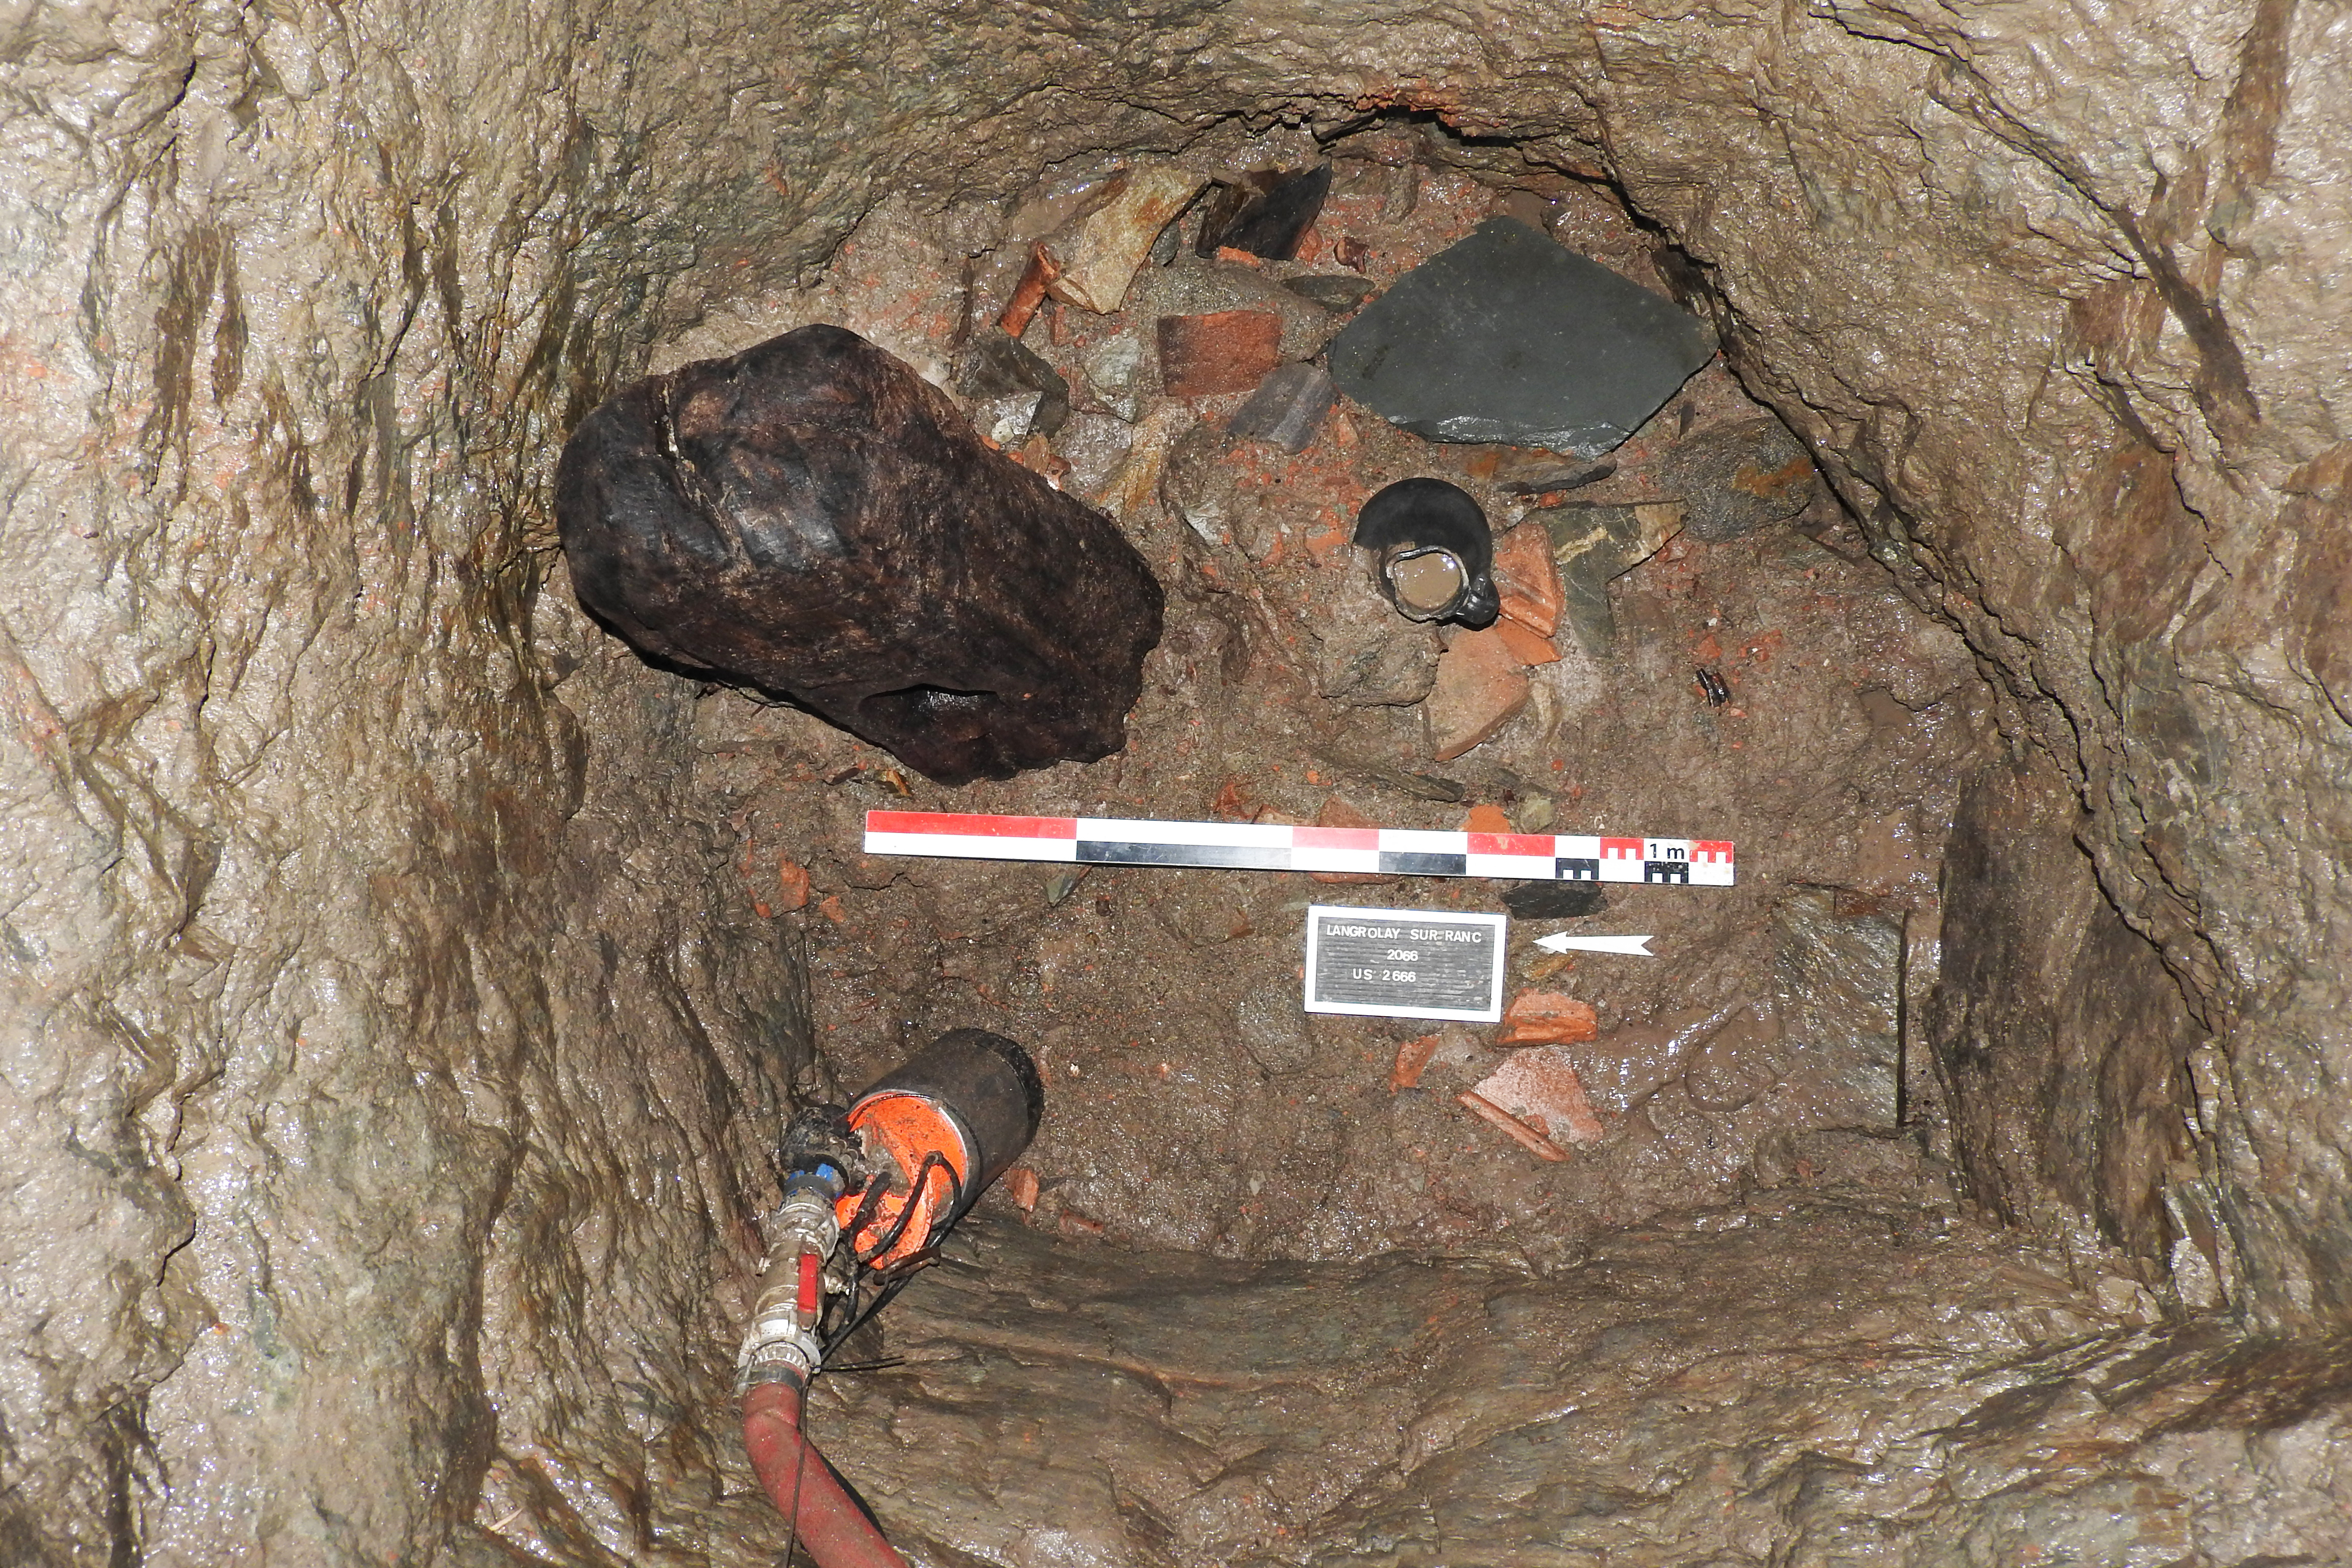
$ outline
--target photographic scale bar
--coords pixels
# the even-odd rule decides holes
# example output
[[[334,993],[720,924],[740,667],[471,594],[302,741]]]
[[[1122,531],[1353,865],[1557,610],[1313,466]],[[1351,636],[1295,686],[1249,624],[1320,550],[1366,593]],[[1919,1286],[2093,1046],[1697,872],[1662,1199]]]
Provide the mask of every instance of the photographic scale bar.
[[[1024,816],[876,810],[867,812],[864,847],[867,854],[1090,864],[1128,865],[1725,887],[1735,885],[1734,845],[1719,840],[1566,835],[1523,835],[1143,819]]]

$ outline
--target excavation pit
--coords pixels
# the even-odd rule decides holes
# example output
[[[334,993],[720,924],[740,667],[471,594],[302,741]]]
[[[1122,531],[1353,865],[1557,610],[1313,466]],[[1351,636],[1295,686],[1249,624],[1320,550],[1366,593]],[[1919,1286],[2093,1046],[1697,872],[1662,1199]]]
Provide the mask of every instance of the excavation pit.
[[[547,16],[489,5],[31,18],[11,49],[7,604],[11,1268],[1,1541],[13,1562],[773,1563],[786,1535],[740,1455],[729,1387],[787,1116],[957,1026],[1022,1038],[1045,1070],[1047,1118],[1024,1163],[810,1402],[811,1428],[919,1563],[2291,1563],[2346,1554],[2345,947],[2344,334],[2326,286],[2351,226],[2324,171],[2347,73],[2314,7],[2110,11],[2098,29],[1937,12],[1436,15],[630,9]],[[552,516],[555,453],[588,412],[632,381],[821,320],[856,330],[963,402],[984,435],[1114,520],[1167,590],[1167,620],[1118,753],[949,790],[802,711],[646,663],[571,602]],[[1734,888],[1612,887],[1599,908],[1514,919],[1508,982],[1591,1005],[1591,1034],[1539,1045],[1298,1008],[1307,903],[1503,909],[1489,882],[898,860],[860,850],[874,808],[1685,836],[1738,844]],[[1307,363],[1370,291],[1495,218],[1523,225],[1705,317],[1724,353],[1605,458],[1424,442],[1297,375],[1266,441],[1226,430],[1269,363]],[[1291,259],[1160,247],[1114,313],[1033,300],[1025,360],[963,364],[1095,183],[1149,163],[1221,178],[1328,161],[1330,195]],[[1365,495],[1413,474],[1463,486],[1497,523],[1504,593],[1538,542],[1563,574],[1551,633],[1412,624],[1381,599],[1348,531]],[[1467,1103],[1517,1052],[1573,1075],[1582,1106],[1511,1113],[1552,1160]],[[1535,949],[1557,931],[1652,934],[1657,960]]]

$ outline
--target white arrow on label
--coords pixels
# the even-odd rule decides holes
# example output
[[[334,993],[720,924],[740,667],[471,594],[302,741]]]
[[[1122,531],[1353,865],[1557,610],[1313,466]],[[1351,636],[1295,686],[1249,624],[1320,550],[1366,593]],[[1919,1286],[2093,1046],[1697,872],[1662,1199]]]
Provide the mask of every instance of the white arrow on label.
[[[1652,935],[1575,935],[1568,933],[1557,933],[1537,939],[1535,945],[1550,952],[1560,952],[1574,951],[1654,956],[1646,945],[1652,939]]]

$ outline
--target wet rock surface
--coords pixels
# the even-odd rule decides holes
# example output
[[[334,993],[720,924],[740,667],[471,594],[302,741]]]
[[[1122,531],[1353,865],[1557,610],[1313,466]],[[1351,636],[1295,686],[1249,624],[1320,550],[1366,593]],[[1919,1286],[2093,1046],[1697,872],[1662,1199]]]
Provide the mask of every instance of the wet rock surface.
[[[2005,1237],[1908,1199],[1917,1189],[1898,1171],[1863,1180],[1807,1164],[1807,1183],[1612,1237],[1572,1265],[1537,1277],[1479,1260],[1384,1258],[1350,1265],[1247,1267],[1047,1240],[1000,1222],[976,1225],[894,1310],[891,1371],[833,1378],[818,1418],[872,1502],[918,1561],[1336,1563],[1624,1563],[1968,1564],[2030,1561],[2029,1548],[2083,1563],[2284,1561],[2343,1540],[2341,1515],[2252,1504],[2257,1488],[2309,1500],[2341,1487],[2346,1413],[2331,1400],[2267,1405],[2275,1390],[2341,1388],[2352,1372],[2342,1349],[2242,1346],[2209,1321],[2166,1327],[2095,1302]],[[2086,1443],[2103,1455],[2096,1479],[2072,1470]],[[1090,1446],[1059,1440],[1074,1426],[1098,1436]]]
[[[0,1557],[41,1564],[773,1562],[782,1527],[738,1467],[726,1363],[788,1100],[896,1056],[909,1018],[1001,1016],[1057,1053],[1057,1109],[1037,1152],[1036,1217],[1234,1258],[1104,1254],[1118,1279],[1376,1283],[1393,1267],[1512,1270],[1538,1296],[1643,1218],[1702,1196],[1898,1174],[1915,1133],[1958,1160],[1956,1190],[2048,1243],[1988,1242],[1889,1322],[1838,1316],[1886,1270],[1799,1229],[1759,1240],[1779,1268],[1844,1260],[1801,1285],[1765,1358],[1711,1360],[1717,1325],[1687,1282],[1717,1270],[1677,1248],[1591,1383],[1526,1371],[1529,1338],[1580,1345],[1573,1321],[1503,1337],[1512,1359],[1338,1510],[1297,1479],[1330,1388],[1203,1427],[1131,1495],[1062,1464],[1139,1450],[1213,1382],[1141,1384],[1143,1415],[1096,1415],[1074,1381],[1025,1427],[1007,1411],[1043,1360],[977,1354],[904,1403],[987,1438],[951,1473],[835,1410],[845,1462],[923,1552],[932,1541],[1018,1542],[981,1560],[1067,1562],[1108,1497],[1130,1556],[2230,1566],[2345,1556],[2341,1361],[2328,1338],[2352,1298],[2347,1210],[2346,138],[2340,18],[2321,6],[1826,6],[1638,13],[1503,4],[1473,30],[1438,12],[1179,4],[1142,16],[599,5],[47,8],[11,14],[0,218],[9,237],[0,417]],[[971,331],[992,322],[1031,256],[1118,166],[1190,156],[1222,179],[1330,158],[1334,186],[1295,260],[1199,274],[1158,243],[1123,308],[1285,314],[1281,353],[1310,359],[1343,318],[1282,286],[1283,273],[1360,275],[1378,288],[1500,211],[1661,293],[1703,301],[1741,383],[1709,374],[1571,498],[1626,509],[1677,506],[1659,462],[1742,389],[1795,430],[1839,501],[1723,542],[1671,540],[1607,588],[1607,651],[1573,633],[1486,747],[1438,764],[1424,751],[1417,696],[1357,709],[1315,689],[1318,612],[1345,555],[1342,519],[1378,484],[1428,470],[1385,421],[1335,408],[1297,461],[1222,448],[1181,474],[1187,432],[1152,403],[1134,328],[1048,300],[1025,340],[1095,405],[1018,458],[1103,500],[1170,578],[1173,608],[1137,756],[1063,766],[1030,786],[937,790],[803,716],[648,670],[550,587],[549,479],[561,438],[646,371],[708,359],[815,320],[852,323],[945,385]],[[855,848],[856,810],[914,799],[1458,825],[1472,804],[1563,826],[1726,830],[1742,843],[1743,887],[1708,905],[1635,890],[1585,921],[1709,956],[1696,974],[1513,954],[1514,980],[1584,991],[1605,1026],[1573,1067],[1609,1133],[1541,1166],[1453,1098],[1494,1068],[1484,1040],[1451,1041],[1391,1092],[1404,1027],[1308,1026],[1313,1055],[1278,1082],[1219,1047],[1296,952],[1283,921],[1333,885],[1003,868],[951,879]],[[1801,883],[1900,906],[1905,1086],[1914,1124],[1805,1128],[1768,1089],[1741,1111],[1709,1110],[1774,1037],[1759,1010],[1780,895]],[[2063,1313],[2040,1280],[1992,1304],[1976,1345],[1922,1389],[1901,1350],[2006,1266],[2065,1272],[2080,1292]],[[1531,1459],[1545,1420],[1488,1441],[1475,1408],[1518,1409],[1510,1383],[1601,1414],[1583,1450],[1604,1489]],[[1284,1319],[1302,1347],[1232,1343],[1286,1376],[1335,1300],[1389,1345],[1372,1291],[1319,1290]],[[1462,483],[1556,506],[1522,453],[1456,450]],[[1112,1288],[1000,1253],[990,1279],[1034,1289],[1050,1314]],[[1930,897],[1954,780],[1974,778],[1944,920]]]

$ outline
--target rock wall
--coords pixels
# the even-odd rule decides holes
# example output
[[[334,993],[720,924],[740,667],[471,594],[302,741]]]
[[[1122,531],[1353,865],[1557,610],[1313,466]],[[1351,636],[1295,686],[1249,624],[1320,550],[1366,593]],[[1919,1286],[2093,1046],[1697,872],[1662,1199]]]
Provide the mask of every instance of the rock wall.
[[[2164,1042],[2113,1105],[2133,1193],[1993,1136],[1964,1145],[1979,1191],[2027,1218],[2099,1220],[2159,1266],[2189,1234],[2233,1301],[2273,1324],[2341,1320],[2352,1294],[2347,1103],[2352,577],[2343,402],[2349,20],[2295,0],[2110,7],[2095,31],[2059,5],[1608,5],[1186,3],[1149,7],[437,4],[131,4],[0,10],[0,634],[5,1217],[0,1219],[0,1555],[21,1562],[425,1559],[468,1521],[530,1507],[558,1561],[657,1555],[722,1527],[712,1427],[767,1121],[808,1059],[786,956],[746,905],[724,826],[691,821],[690,687],[635,665],[548,592],[547,472],[568,425],[709,301],[802,276],[885,188],[960,202],[984,245],[997,199],[1058,161],[1183,142],[1235,116],[1337,126],[1381,107],[1436,112],[1466,134],[1517,139],[1530,167],[1612,181],[1681,247],[1748,382],[1806,435],[1908,590],[1962,626],[2005,694],[2006,725],[2055,842],[1958,858],[1950,903],[2017,914],[1972,938],[1964,974],[2043,975],[2055,1040],[2145,1016]],[[1973,1072],[1947,1032],[1958,1119],[1992,1128],[2037,1114],[2041,1070]],[[1974,1051],[2042,1051],[1970,992],[1947,994]]]

